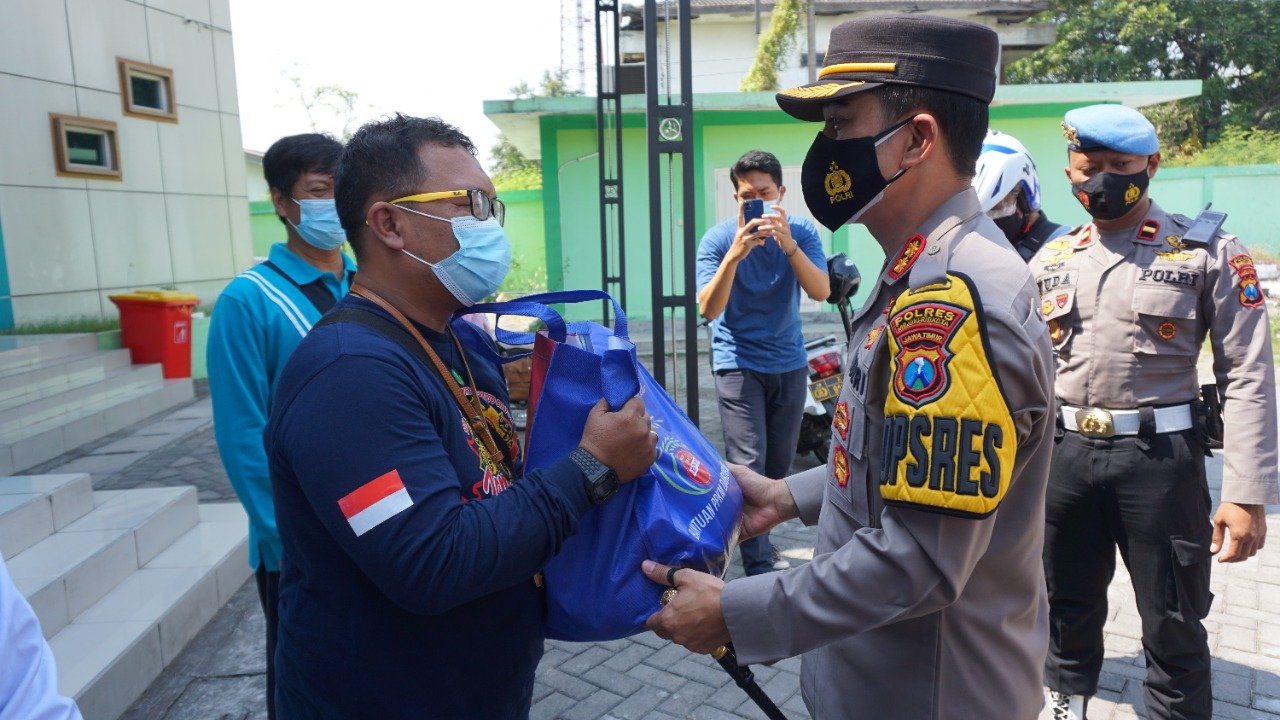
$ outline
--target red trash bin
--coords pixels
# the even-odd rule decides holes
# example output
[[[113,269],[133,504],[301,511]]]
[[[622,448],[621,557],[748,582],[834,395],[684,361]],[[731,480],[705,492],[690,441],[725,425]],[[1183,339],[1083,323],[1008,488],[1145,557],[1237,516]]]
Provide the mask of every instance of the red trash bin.
[[[198,297],[187,293],[153,290],[137,290],[128,294],[108,296],[120,311],[122,342],[131,352],[132,362],[136,364],[161,363],[165,379],[191,377],[191,312],[199,301]]]

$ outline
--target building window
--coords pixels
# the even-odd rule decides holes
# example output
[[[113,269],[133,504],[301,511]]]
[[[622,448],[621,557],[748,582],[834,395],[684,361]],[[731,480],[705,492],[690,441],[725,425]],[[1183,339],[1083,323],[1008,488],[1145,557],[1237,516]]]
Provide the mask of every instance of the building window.
[[[108,121],[54,114],[50,114],[58,176],[87,177],[110,179],[120,179],[121,173],[117,140],[116,123]]]
[[[177,121],[177,107],[174,99],[173,72],[169,69],[133,61],[122,58],[117,58],[120,76],[123,111],[125,115],[163,121]]]

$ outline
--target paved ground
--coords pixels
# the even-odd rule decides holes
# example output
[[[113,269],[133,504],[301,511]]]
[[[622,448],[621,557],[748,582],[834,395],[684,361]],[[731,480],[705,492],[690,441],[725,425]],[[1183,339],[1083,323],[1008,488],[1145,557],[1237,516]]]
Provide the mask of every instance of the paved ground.
[[[695,656],[648,633],[627,640],[588,644],[549,642],[539,670],[532,718],[599,719],[679,718],[709,720],[764,717],[710,658]],[[1216,567],[1212,585],[1217,598],[1207,624],[1214,656],[1215,719],[1280,719],[1280,624],[1272,609],[1280,604],[1280,543],[1272,542],[1253,562]],[[264,719],[263,623],[253,582],[249,581],[124,716],[127,720]],[[202,502],[234,499],[217,457],[207,397],[94,444],[38,468],[45,473],[71,468],[92,472],[98,489],[188,484],[198,486]],[[1140,685],[1144,674],[1137,615],[1123,568],[1112,586],[1110,619],[1106,628],[1107,657],[1098,697],[1089,709],[1092,720],[1144,717]],[[799,660],[793,659],[754,669],[763,687],[793,719],[808,717],[798,692]],[[775,543],[795,565],[812,558],[814,532],[791,521],[775,531]],[[707,436],[720,440],[712,390],[700,393]],[[1216,459],[1209,464],[1215,495],[1221,475],[1221,461]],[[813,466],[811,458],[797,458],[796,469]],[[1271,528],[1280,528],[1280,516],[1271,513]],[[730,575],[741,574],[736,561]]]

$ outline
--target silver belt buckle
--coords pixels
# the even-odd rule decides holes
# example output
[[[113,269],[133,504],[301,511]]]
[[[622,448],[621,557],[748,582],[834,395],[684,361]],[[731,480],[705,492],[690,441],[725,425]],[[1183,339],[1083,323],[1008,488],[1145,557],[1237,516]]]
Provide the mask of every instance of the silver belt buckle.
[[[1076,425],[1079,433],[1089,438],[1108,438],[1116,434],[1113,418],[1110,412],[1104,409],[1096,408],[1083,408],[1077,410],[1075,414]]]

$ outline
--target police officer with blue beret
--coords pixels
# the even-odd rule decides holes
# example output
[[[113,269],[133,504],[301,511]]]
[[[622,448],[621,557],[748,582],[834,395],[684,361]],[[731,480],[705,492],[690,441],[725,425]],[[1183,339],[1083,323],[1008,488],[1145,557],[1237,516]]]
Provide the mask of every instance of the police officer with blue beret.
[[[1047,492],[1044,561],[1050,601],[1050,645],[1045,675],[1056,720],[1081,720],[1096,689],[1103,659],[1103,630],[1107,615],[1107,588],[1113,576],[1117,546],[1131,576],[1141,621],[1147,671],[1145,699],[1148,718],[1207,719],[1212,715],[1210,655],[1202,620],[1211,608],[1210,561],[1241,562],[1258,552],[1266,536],[1265,504],[1278,502],[1275,380],[1267,310],[1252,259],[1238,238],[1221,230],[1222,214],[1203,211],[1195,220],[1166,212],[1148,197],[1148,185],[1161,163],[1155,128],[1138,111],[1118,105],[1097,105],[1068,111],[1063,122],[1069,162],[1066,172],[1073,194],[1094,220],[1045,245],[1030,262],[1055,351],[1061,430],[1054,453]],[[1217,386],[1225,411],[1225,454],[1221,502],[1212,517],[1204,464],[1211,421],[1201,402],[1196,359],[1209,336]]]

